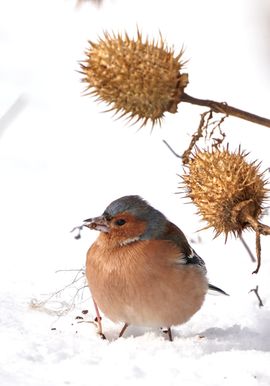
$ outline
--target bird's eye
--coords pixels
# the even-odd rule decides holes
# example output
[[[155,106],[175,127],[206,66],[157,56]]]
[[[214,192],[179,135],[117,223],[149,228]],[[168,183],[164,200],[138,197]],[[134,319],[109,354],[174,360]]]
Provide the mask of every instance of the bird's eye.
[[[119,226],[121,226],[125,224],[127,222],[123,219],[119,219],[115,221],[115,224]]]

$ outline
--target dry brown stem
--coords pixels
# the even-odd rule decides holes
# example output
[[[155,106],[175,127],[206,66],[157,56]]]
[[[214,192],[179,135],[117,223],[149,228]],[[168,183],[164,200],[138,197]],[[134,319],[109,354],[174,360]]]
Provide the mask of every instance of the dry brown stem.
[[[268,225],[264,224],[261,223],[251,216],[247,214],[245,217],[246,220],[254,230],[254,231],[259,233],[261,235],[270,235],[270,228]]]
[[[189,159],[196,144],[203,136],[211,138],[214,140],[214,144],[211,146],[216,148],[222,143],[225,137],[225,133],[221,129],[221,125],[224,121],[227,116],[226,114],[221,118],[217,120],[213,120],[213,110],[211,109],[201,114],[201,118],[196,132],[192,136],[192,138],[188,148],[185,151],[182,156],[183,161],[183,165],[189,164]],[[218,128],[220,138],[214,138],[213,136]],[[212,126],[211,132],[207,135],[207,130]]]
[[[257,274],[260,268],[261,264],[261,245],[260,234],[257,230],[256,233],[256,248],[257,262],[257,266],[255,270],[254,269],[253,274]]]
[[[239,109],[231,106],[223,102],[218,102],[206,99],[201,99],[190,96],[184,92],[181,97],[181,102],[185,102],[190,103],[196,105],[208,107],[213,111],[217,113],[221,113],[229,116],[233,116],[242,119],[261,125],[265,126],[270,128],[270,119],[265,118],[245,111]]]
[[[192,138],[188,148],[184,151],[183,156],[182,154],[183,165],[185,165],[189,163],[190,156],[195,145],[198,140],[203,137],[203,133],[207,124],[208,124],[209,120],[212,115],[212,110],[202,113],[201,116],[201,117],[197,131],[192,135]],[[206,123],[205,121],[206,119]]]
[[[256,247],[257,265],[256,269],[253,272],[253,274],[257,274],[259,271],[261,264],[261,241],[260,236],[263,235],[270,235],[270,227],[266,225],[259,222],[258,220],[248,213],[242,213],[242,219],[246,219],[244,220],[252,227],[255,232],[256,236]]]

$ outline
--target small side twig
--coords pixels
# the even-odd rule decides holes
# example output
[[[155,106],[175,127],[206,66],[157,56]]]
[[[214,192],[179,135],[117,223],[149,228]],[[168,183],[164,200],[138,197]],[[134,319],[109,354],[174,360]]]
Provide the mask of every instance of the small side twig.
[[[201,117],[197,131],[192,135],[192,138],[188,148],[184,152],[182,156],[183,160],[183,164],[185,165],[189,163],[190,156],[195,145],[198,140],[203,137],[203,133],[206,127],[208,126],[209,122],[212,118],[212,109],[201,114]]]
[[[213,127],[209,136],[209,138],[212,138],[215,142],[212,146],[212,147],[217,148],[221,145],[224,140],[226,136],[225,132],[222,131],[221,126],[222,124],[228,116],[226,115],[223,116],[223,117],[216,121],[212,122]],[[219,131],[220,138],[214,138],[213,135],[217,128]]]
[[[72,233],[76,231],[77,232],[74,237],[77,241],[78,240],[81,238],[81,231],[83,230],[84,226],[85,225],[80,225],[82,226],[77,226],[73,228],[70,232],[71,233]]]
[[[252,262],[256,262],[256,259],[253,254],[251,250],[241,234],[240,233],[239,238],[246,250],[251,259]]]
[[[249,223],[255,232],[256,236],[256,248],[257,262],[257,266],[255,270],[254,269],[253,274],[257,274],[259,271],[261,264],[261,238],[260,240],[261,235],[270,235],[270,226],[261,223],[255,218],[247,212],[247,213],[244,214],[244,220],[248,223]]]
[[[201,118],[196,132],[192,136],[192,138],[188,148],[182,155],[184,165],[188,164],[190,160],[190,157],[194,148],[196,144],[201,138],[205,136],[205,139],[212,139],[214,142],[211,147],[217,148],[221,145],[224,140],[226,136],[224,132],[221,130],[221,126],[224,121],[227,117],[227,114],[217,120],[213,120],[213,115],[214,111],[211,109],[201,114]],[[217,129],[219,137],[215,138],[213,136]],[[208,135],[208,130],[210,127],[212,128],[210,133]]]
[[[253,274],[257,274],[259,271],[261,264],[261,246],[260,233],[257,229],[256,234],[256,248],[257,262],[257,266],[255,270],[254,269]]]
[[[74,305],[76,299],[78,295],[83,289],[87,287],[87,285],[82,285],[78,288],[76,288],[75,294],[73,294],[71,302],[67,303],[66,301],[60,302],[62,305],[62,309],[60,310],[52,310],[50,307],[46,306],[49,302],[55,302],[55,298],[63,292],[74,285],[78,283],[81,279],[85,279],[84,271],[83,269],[79,269],[76,274],[72,281],[60,289],[54,292],[48,296],[45,300],[42,300],[32,299],[30,306],[34,309],[42,310],[50,314],[55,314],[61,317],[64,313],[65,314],[71,310]],[[70,270],[73,271],[77,271],[75,270]],[[63,272],[66,270],[62,270]],[[60,272],[62,271],[57,271]]]
[[[255,288],[250,290],[249,293],[254,292],[257,298],[259,303],[259,307],[263,307],[264,305],[260,296],[258,292],[259,291],[258,284]]]
[[[224,141],[226,134],[221,130],[221,126],[225,119],[226,119],[227,115],[224,116],[217,120],[213,120],[213,110],[209,110],[201,114],[201,118],[198,127],[196,131],[192,136],[190,143],[187,149],[180,155],[170,146],[166,140],[163,140],[163,142],[173,154],[175,157],[182,159],[183,165],[185,165],[189,163],[192,152],[196,144],[201,138],[205,137],[205,139],[209,138],[216,142],[212,143],[212,147],[218,148],[220,144]],[[219,138],[214,138],[213,136],[217,129],[218,130]],[[212,128],[210,133],[208,135],[208,130],[210,127]],[[78,228],[76,227],[74,230]]]
[[[182,155],[181,157],[178,153],[175,152],[173,148],[169,145],[167,141],[163,139],[162,142],[163,140],[163,142],[173,154],[175,156],[178,158],[182,159]]]

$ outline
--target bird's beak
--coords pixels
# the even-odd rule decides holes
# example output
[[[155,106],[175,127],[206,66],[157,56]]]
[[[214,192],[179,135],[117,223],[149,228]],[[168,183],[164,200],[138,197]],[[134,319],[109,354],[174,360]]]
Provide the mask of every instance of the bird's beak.
[[[101,232],[108,233],[110,228],[108,220],[103,216],[99,216],[99,217],[90,218],[85,220],[83,225],[91,229],[93,229],[97,230]]]

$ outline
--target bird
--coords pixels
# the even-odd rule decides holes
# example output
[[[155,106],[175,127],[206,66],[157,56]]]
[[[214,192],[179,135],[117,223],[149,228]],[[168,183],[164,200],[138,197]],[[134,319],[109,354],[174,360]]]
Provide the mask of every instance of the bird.
[[[201,307],[209,289],[227,296],[225,291],[209,283],[207,277],[207,272],[204,260],[193,249],[181,229],[167,219],[163,213],[153,207],[139,195],[129,195],[117,199],[109,204],[101,216],[86,219],[83,223],[85,227],[99,231],[99,235],[87,252],[85,272],[88,284],[95,306],[100,335],[104,338],[99,310],[108,318],[115,323],[122,322],[124,324],[119,336],[121,338],[129,325],[156,328],[163,328],[163,332],[167,332],[169,340],[173,340],[171,327],[186,323]]]

